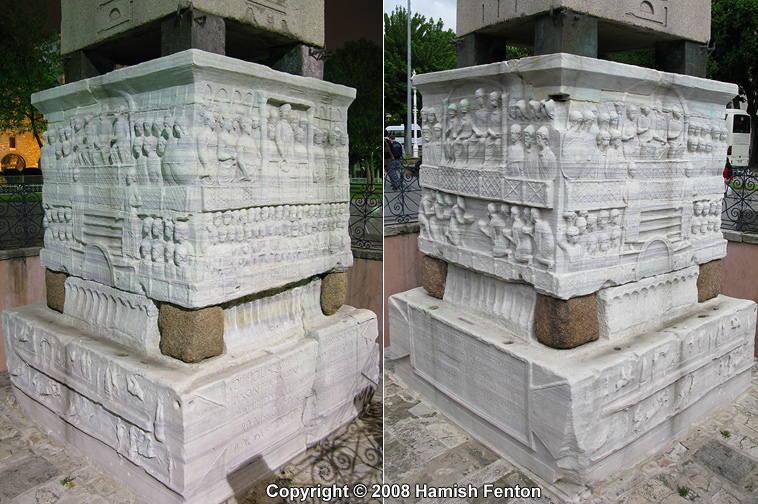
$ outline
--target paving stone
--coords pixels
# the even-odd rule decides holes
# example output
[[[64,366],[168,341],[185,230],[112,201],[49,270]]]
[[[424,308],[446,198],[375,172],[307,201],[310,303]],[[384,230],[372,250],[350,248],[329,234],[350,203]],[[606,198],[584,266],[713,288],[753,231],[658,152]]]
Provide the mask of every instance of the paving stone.
[[[459,428],[450,422],[443,421],[430,424],[426,426],[427,431],[442,443],[448,449],[454,448],[467,442],[470,438]]]
[[[115,492],[118,488],[116,484],[109,478],[99,477],[90,484],[101,496],[107,496]]]
[[[727,446],[715,440],[711,440],[696,452],[695,457],[710,469],[731,481],[737,484],[756,468],[758,464],[732,448]]]
[[[386,483],[395,483],[400,481],[407,476],[417,471],[425,466],[425,462],[419,459],[408,446],[397,440],[390,443],[386,443],[384,449],[385,462],[384,473]]]
[[[423,402],[421,402],[408,410],[411,414],[417,417],[423,416],[427,416],[431,415],[436,414],[436,411],[427,404]]]
[[[437,457],[446,451],[446,447],[423,428],[423,424],[416,422],[411,419],[403,419],[395,425],[394,431],[398,441],[408,446],[419,459],[425,461],[429,461]]]
[[[0,495],[9,498],[13,498],[23,493],[29,489],[45,483],[54,478],[60,475],[60,471],[54,466],[41,457],[31,456],[26,458],[19,464],[0,473],[0,481],[2,484],[0,487]]]
[[[716,494],[712,496],[711,501],[712,504],[742,504],[740,500],[736,496],[724,489],[720,489]]]

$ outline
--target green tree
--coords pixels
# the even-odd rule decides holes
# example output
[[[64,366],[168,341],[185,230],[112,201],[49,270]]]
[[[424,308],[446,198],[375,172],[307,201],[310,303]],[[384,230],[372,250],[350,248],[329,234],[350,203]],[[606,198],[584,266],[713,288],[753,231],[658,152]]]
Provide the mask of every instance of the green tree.
[[[391,14],[384,14],[384,50],[385,112],[390,123],[405,123],[406,114],[407,72],[407,10],[398,6]],[[411,19],[411,61],[413,70],[418,74],[456,68],[456,50],[449,42],[456,37],[452,29],[445,30],[441,18],[435,22],[433,18],[428,20],[425,16],[415,13]]]
[[[0,0],[0,91],[0,131],[13,131],[18,132],[31,131],[40,146],[42,145],[41,135],[47,127],[43,116],[31,105],[31,94],[55,86],[63,72],[59,50],[57,30],[45,27],[49,22],[47,5],[39,1]]]
[[[747,106],[747,111],[752,119],[752,146],[758,145],[758,124],[755,119],[758,108],[758,61],[755,56],[758,52],[758,0],[713,0],[711,11],[711,40],[715,47],[708,60],[707,69],[708,78],[737,84]],[[751,165],[758,159],[758,149],[751,149]],[[744,100],[739,97],[737,101]]]
[[[348,41],[325,62],[324,73],[325,80],[356,88],[356,98],[349,108],[348,119],[348,133],[350,140],[350,165],[363,160],[371,167],[380,159],[382,136],[382,92],[381,77],[382,71],[381,48],[372,41],[363,38],[357,41]]]

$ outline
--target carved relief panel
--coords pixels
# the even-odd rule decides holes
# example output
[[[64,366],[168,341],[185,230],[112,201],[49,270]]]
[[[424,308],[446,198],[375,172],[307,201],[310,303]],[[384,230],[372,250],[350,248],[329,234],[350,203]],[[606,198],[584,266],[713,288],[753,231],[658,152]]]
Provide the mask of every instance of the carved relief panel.
[[[216,304],[329,271],[346,269],[352,261],[349,245],[347,203],[349,199],[347,109],[355,94],[352,90],[320,81],[279,73],[264,67],[192,50],[35,95],[35,102],[51,123],[42,155],[50,161],[43,195],[45,203],[45,244],[42,260],[45,267],[184,306],[195,307]]]
[[[546,293],[563,298],[592,293],[604,285],[620,284],[725,256],[725,243],[719,232],[720,204],[724,189],[721,173],[726,155],[723,109],[735,90],[732,86],[687,76],[675,75],[594,60],[581,57],[565,55],[552,55],[418,76],[415,81],[425,100],[422,114],[425,151],[421,182],[424,190],[420,207],[420,249],[427,254],[507,280],[525,280]]]

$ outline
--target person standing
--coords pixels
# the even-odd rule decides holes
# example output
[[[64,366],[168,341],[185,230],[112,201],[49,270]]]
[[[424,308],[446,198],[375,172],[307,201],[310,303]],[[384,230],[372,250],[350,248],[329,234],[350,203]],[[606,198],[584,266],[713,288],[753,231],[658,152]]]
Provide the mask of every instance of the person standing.
[[[401,162],[403,158],[403,149],[401,144],[395,140],[395,134],[389,134],[389,144],[390,166],[388,173],[393,190],[399,190],[401,186],[401,181],[399,171],[401,167]]]

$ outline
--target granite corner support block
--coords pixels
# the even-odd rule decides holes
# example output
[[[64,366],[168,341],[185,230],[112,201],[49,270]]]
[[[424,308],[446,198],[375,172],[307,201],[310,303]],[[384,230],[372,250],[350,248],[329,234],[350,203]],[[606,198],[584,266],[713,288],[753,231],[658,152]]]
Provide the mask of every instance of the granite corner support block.
[[[329,316],[335,314],[345,302],[347,289],[347,272],[331,273],[323,278],[321,285],[321,307],[323,314]]]
[[[220,355],[223,351],[224,314],[221,306],[214,306],[196,310],[187,309],[166,303],[162,303],[159,309],[158,323],[161,337],[160,342],[160,349],[163,354],[190,363],[198,362],[206,358]]]
[[[65,283],[68,276],[66,273],[56,272],[45,268],[45,276],[46,296],[47,306],[51,309],[63,314],[65,301]]]
[[[697,282],[698,298],[698,302],[701,303],[719,295],[720,291],[722,275],[722,260],[718,259],[701,265]]]
[[[432,296],[439,299],[443,298],[445,290],[448,268],[447,262],[430,256],[424,255],[421,260],[420,269],[421,282],[424,289]]]
[[[539,294],[537,298],[537,306],[534,327],[537,340],[547,346],[558,349],[570,349],[598,339],[599,335],[596,294],[589,295],[563,300]]]

